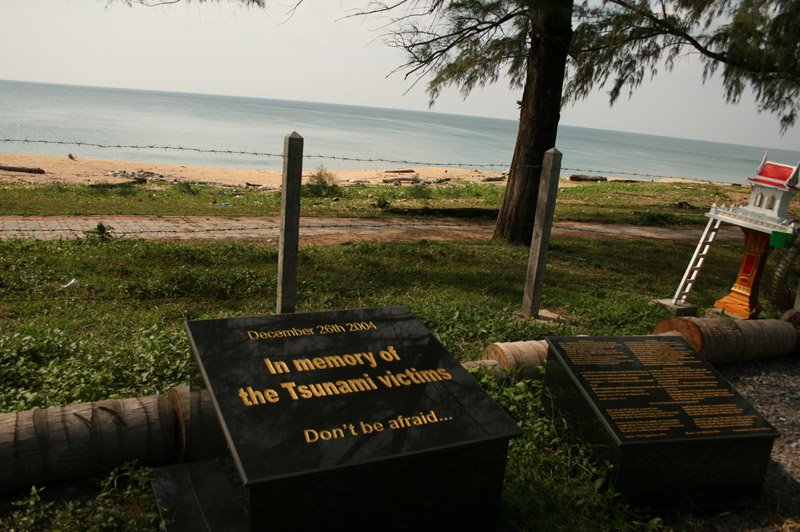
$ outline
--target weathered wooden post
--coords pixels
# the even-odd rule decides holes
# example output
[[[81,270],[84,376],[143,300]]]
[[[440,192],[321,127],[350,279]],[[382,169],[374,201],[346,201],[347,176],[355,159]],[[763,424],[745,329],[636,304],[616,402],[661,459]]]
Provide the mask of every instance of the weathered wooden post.
[[[285,137],[284,142],[283,171],[281,197],[281,221],[278,266],[278,280],[276,314],[291,313],[295,311],[296,302],[300,207],[303,148],[303,138],[295,131]]]
[[[526,317],[538,317],[541,305],[542,288],[544,279],[548,248],[552,227],[560,174],[562,154],[555,147],[545,152],[542,168],[531,244],[521,312]]]

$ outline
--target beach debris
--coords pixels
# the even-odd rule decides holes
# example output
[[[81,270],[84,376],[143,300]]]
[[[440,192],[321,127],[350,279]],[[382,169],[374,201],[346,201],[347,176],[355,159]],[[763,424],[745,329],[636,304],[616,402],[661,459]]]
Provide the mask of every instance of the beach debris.
[[[422,180],[416,175],[412,177],[395,177],[385,178],[381,181],[387,184],[400,185],[403,183],[418,183]]]
[[[247,188],[261,190],[273,190],[276,188],[274,185],[268,184],[262,184],[247,182],[245,182],[245,187]]]
[[[569,181],[584,182],[606,182],[608,179],[602,176],[593,176],[582,174],[574,174],[569,177]]]
[[[35,167],[27,167],[5,166],[0,166],[0,170],[14,172],[28,173],[37,174],[45,174],[45,170],[41,168]]]
[[[133,172],[125,170],[120,171],[115,171],[107,172],[105,175],[119,178],[130,179],[137,183],[143,183],[149,180],[166,180],[165,175],[149,171],[139,170]]]
[[[229,202],[217,202],[216,200],[212,202],[212,206],[213,205],[224,207],[229,206],[232,204]]]
[[[389,170],[385,170],[385,173],[390,174],[388,173],[404,174],[409,173],[413,173],[416,171],[413,169],[393,169]]]
[[[481,179],[482,182],[500,182],[505,180],[507,176],[503,175],[499,175],[501,176],[488,176]]]
[[[398,186],[404,184],[404,183],[425,185],[442,184],[450,182],[452,178],[446,177],[423,179],[416,175],[409,177],[395,177],[385,178],[381,181],[386,184],[392,184]]]
[[[69,153],[68,156],[69,159],[75,161],[78,159],[71,153]]]
[[[60,287],[62,289],[76,288],[80,285],[76,278],[72,278],[70,281]]]

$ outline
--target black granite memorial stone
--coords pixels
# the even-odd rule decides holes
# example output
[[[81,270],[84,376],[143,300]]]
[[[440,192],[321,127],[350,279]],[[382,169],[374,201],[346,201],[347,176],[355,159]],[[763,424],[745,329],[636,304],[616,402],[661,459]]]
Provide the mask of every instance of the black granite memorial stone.
[[[518,427],[411,313],[404,307],[383,308],[246,318],[188,321],[186,326],[198,364],[215,405],[236,468],[249,497],[249,527],[253,529],[426,529],[465,525],[493,528],[497,515],[509,438],[522,434]]]
[[[688,501],[698,505],[735,505],[759,496],[774,439],[779,436],[771,425],[726,382],[722,376],[681,338],[665,336],[633,337],[551,337],[544,383],[554,407],[566,418],[574,432],[584,441],[592,445],[597,455],[613,463],[615,488],[633,503],[665,507]]]

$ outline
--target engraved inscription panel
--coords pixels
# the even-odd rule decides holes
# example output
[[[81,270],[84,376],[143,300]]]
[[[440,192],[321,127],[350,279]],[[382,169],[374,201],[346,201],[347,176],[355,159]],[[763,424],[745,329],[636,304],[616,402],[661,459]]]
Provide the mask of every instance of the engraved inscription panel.
[[[244,484],[248,487],[286,477],[404,458],[415,455],[506,440],[522,433],[515,423],[485,392],[406,307],[381,308],[190,321],[185,325],[199,366],[221,420],[221,425]]]
[[[725,382],[712,366],[700,357],[682,338],[668,337],[623,337],[619,338],[564,337],[549,339],[552,350],[589,397],[622,443],[646,440],[729,436],[751,434],[774,434],[774,429]]]

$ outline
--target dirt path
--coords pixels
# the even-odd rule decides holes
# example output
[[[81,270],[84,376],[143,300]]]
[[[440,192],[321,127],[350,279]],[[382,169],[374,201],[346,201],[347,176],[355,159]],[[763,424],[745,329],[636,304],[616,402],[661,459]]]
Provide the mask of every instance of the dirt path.
[[[231,239],[264,242],[277,242],[279,235],[279,219],[275,217],[244,217],[230,218],[185,216],[177,217],[126,216],[0,216],[0,239],[17,238],[34,238],[44,240],[83,238],[86,232],[96,228],[99,223],[111,228],[111,234],[120,237],[166,240],[218,240]],[[491,238],[494,223],[490,221],[450,221],[426,219],[312,218],[302,218],[301,223],[301,244],[328,244],[357,240],[387,241],[398,240],[487,240]],[[552,238],[644,239],[697,241],[702,231],[696,228],[647,227],[622,224],[605,224],[562,222],[554,225]],[[741,232],[732,227],[722,229],[717,238],[734,241],[741,239]]]

